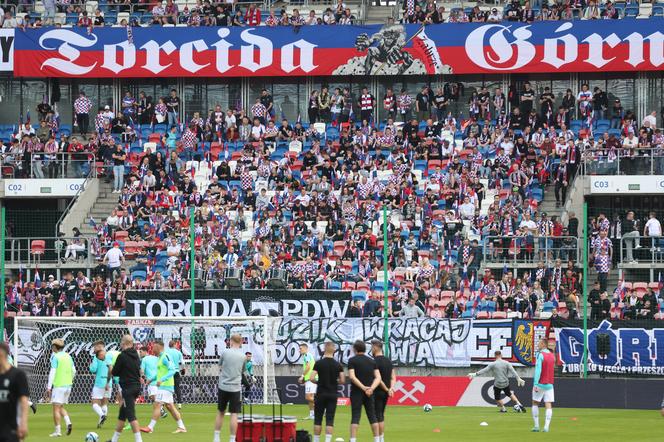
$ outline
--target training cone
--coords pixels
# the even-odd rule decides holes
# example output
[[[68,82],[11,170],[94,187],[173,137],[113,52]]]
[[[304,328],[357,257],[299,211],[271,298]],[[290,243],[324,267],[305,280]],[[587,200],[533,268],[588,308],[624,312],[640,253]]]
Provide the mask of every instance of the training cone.
[[[481,421],[480,426],[487,426],[490,425],[486,422],[482,422]]]
[[[335,439],[335,442],[344,442],[344,439],[340,437],[339,437]]]

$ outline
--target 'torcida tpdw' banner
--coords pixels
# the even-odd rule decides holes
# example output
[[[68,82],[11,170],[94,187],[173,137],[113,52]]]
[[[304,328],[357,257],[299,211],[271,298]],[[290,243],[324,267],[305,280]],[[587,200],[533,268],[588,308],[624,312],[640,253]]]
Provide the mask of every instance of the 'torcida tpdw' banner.
[[[659,70],[664,63],[664,19],[652,18],[647,20],[624,19],[609,27],[605,21],[545,21],[529,24],[502,22],[428,25],[399,25],[271,27],[132,28],[131,38],[125,28],[95,28],[90,32],[84,28],[45,28],[16,31],[14,72],[16,76],[41,77],[209,77],[347,75],[394,75],[563,72],[630,71]]]
[[[590,372],[598,373],[648,375],[664,375],[664,328],[652,328],[653,323],[644,321],[617,321],[613,323],[605,319],[600,323],[592,321],[588,327],[588,368]],[[584,340],[583,327],[581,321],[571,321],[556,319],[552,325],[555,330],[557,342],[558,356],[563,373],[580,373],[583,369],[583,346]],[[602,335],[608,335],[608,352],[604,353],[605,349],[601,349],[597,338]]]
[[[194,305],[194,316],[217,317],[240,316],[299,316],[312,318],[327,317],[346,317],[351,301],[351,293],[347,291],[299,290],[250,290],[240,289],[238,290],[197,290]],[[169,291],[127,291],[127,316],[144,317],[179,317],[191,315],[191,307],[190,292],[185,290],[173,290]]]

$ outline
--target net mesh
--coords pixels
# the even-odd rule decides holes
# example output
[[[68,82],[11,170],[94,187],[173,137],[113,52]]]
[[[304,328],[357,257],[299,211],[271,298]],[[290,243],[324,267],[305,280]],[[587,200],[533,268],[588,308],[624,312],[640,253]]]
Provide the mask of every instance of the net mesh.
[[[107,350],[119,350],[119,343],[124,334],[130,334],[136,343],[149,348],[154,340],[159,339],[168,344],[173,339],[183,353],[181,385],[182,403],[216,403],[219,368],[219,356],[228,346],[232,334],[240,334],[243,338],[242,351],[252,353],[249,371],[253,376],[243,387],[244,401],[267,404],[279,402],[279,393],[276,388],[275,373],[273,354],[278,322],[269,317],[202,319],[98,318],[66,318],[22,317],[17,319],[14,341],[18,366],[28,373],[33,401],[44,397],[49,373],[51,352],[50,343],[57,338],[65,340],[65,350],[72,356],[77,371],[70,398],[71,403],[89,403],[94,379],[88,368],[94,356],[93,343],[103,339]],[[142,398],[148,398],[146,387]]]

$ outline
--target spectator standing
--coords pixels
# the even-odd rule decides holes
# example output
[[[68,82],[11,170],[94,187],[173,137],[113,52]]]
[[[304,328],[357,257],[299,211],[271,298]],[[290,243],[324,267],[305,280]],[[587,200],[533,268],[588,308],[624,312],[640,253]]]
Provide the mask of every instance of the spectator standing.
[[[411,297],[408,301],[406,305],[404,306],[400,312],[401,317],[409,318],[413,318],[425,316],[424,311],[418,307],[415,303],[415,299]]]
[[[368,123],[372,123],[372,119],[373,109],[375,104],[375,100],[372,94],[369,93],[367,87],[363,87],[359,102],[360,112],[362,121],[366,120]]]
[[[121,193],[122,189],[124,185],[125,163],[127,156],[120,144],[118,144],[115,151],[112,155],[113,163],[114,185],[113,193]]]
[[[80,91],[79,96],[74,102],[74,109],[76,116],[76,121],[79,128],[79,132],[82,134],[86,134],[88,132],[89,124],[89,113],[92,107],[92,103],[86,96],[85,91]]]
[[[168,123],[169,127],[177,125],[179,118],[178,119],[180,104],[180,99],[177,95],[177,91],[174,89],[172,89],[169,96],[166,101],[167,113],[168,119]]]
[[[636,261],[633,256],[633,248],[641,248],[640,241],[640,236],[637,222],[634,218],[634,211],[629,211],[624,219],[621,223],[621,231],[626,247],[626,263],[635,263]]]
[[[249,26],[259,26],[261,23],[261,13],[260,9],[256,7],[253,3],[249,5],[245,14],[245,23]]]
[[[662,229],[661,224],[657,218],[655,212],[649,212],[649,218],[644,227],[644,236],[652,238],[651,249],[652,252],[659,251],[661,250],[662,234]]]
[[[125,260],[122,250],[120,249],[118,241],[114,241],[112,249],[108,250],[104,257],[103,261],[108,267],[111,278],[115,278],[114,273],[116,272],[120,274],[121,267]]]

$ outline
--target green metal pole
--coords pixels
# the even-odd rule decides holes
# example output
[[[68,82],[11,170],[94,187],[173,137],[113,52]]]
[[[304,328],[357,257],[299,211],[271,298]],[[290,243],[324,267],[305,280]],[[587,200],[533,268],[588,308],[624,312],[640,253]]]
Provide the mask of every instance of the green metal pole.
[[[384,279],[384,350],[385,356],[389,358],[389,328],[388,311],[389,307],[388,284],[388,244],[387,211],[387,207],[384,203],[383,208],[383,265],[384,269],[383,273]]]
[[[191,326],[191,331],[190,335],[191,343],[191,369],[192,375],[195,375],[195,339],[197,338],[195,335],[196,331],[195,326],[195,225],[194,220],[195,208],[193,205],[190,209],[190,304]]]
[[[2,337],[4,340],[5,312],[5,241],[5,236],[6,216],[4,204],[0,209],[0,333],[2,333]]]
[[[588,292],[589,253],[588,246],[588,206],[584,197],[583,214],[583,320],[584,340],[583,363],[583,378],[586,379],[588,374],[588,314],[587,310]]]

